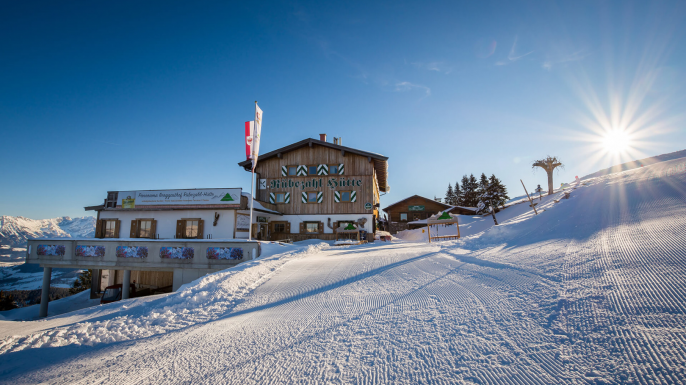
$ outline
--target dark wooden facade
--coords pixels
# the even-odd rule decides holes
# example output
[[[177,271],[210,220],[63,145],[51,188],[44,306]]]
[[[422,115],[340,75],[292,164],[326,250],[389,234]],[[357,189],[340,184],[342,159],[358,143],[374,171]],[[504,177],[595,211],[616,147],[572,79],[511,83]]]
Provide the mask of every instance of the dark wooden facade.
[[[410,222],[416,220],[426,219],[430,216],[436,214],[437,212],[452,208],[453,206],[444,204],[437,201],[416,195],[415,195],[392,204],[382,210],[387,213],[389,221],[394,222]],[[410,206],[424,206],[424,210],[410,210]],[[401,214],[406,214],[407,218],[405,219],[401,218]]]
[[[290,203],[275,202],[271,207],[285,215],[372,214],[378,218],[378,205],[380,201],[380,191],[388,190],[386,157],[313,139],[306,140],[271,152],[259,157],[256,169],[256,200],[270,203],[270,194],[290,192]],[[318,166],[320,165],[343,165],[344,173],[334,175],[309,175],[303,176],[283,175],[282,166]],[[354,191],[356,195],[356,202],[335,202],[335,191]],[[323,200],[319,203],[303,203],[301,197],[302,192],[321,192]],[[249,170],[250,160],[238,163]],[[265,188],[260,188],[260,180],[265,180]]]

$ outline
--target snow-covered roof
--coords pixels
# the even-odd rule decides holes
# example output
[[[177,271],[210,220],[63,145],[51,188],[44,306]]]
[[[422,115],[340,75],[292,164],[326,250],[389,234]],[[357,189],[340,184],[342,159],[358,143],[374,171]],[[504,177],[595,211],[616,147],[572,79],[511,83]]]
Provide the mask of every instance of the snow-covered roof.
[[[253,209],[261,211],[275,214],[282,215],[280,212],[263,207],[259,201],[255,200],[253,204]],[[248,209],[249,211],[251,197],[250,193],[243,192],[242,195],[248,198]]]

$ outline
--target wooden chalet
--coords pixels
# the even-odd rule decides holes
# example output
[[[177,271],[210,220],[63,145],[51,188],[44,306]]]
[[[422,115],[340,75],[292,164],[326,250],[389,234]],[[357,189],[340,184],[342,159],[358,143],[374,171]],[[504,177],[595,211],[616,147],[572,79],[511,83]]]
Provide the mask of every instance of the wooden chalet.
[[[335,240],[335,229],[350,222],[368,233],[374,233],[379,212],[380,192],[389,192],[387,156],[343,146],[339,138],[335,138],[333,143],[326,141],[326,135],[322,134],[320,139],[307,139],[259,156],[256,169],[256,199],[271,203],[282,216],[259,226],[260,239],[276,240],[289,239],[293,241],[315,238],[329,240]],[[238,163],[247,171],[251,170],[251,159]]]

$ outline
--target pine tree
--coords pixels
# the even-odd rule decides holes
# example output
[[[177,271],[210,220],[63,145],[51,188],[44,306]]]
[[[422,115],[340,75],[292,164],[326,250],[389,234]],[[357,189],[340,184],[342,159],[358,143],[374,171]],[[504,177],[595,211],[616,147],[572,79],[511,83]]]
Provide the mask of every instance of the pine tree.
[[[469,178],[465,174],[462,178],[461,182],[462,190],[462,195],[459,206],[463,206],[468,207],[469,205],[467,204],[468,198],[469,182]]]
[[[505,203],[511,198],[507,194],[507,189],[497,177],[493,173],[488,181],[491,186],[491,193],[493,197],[493,202],[497,207],[501,207],[505,205]]]
[[[72,288],[69,289],[69,294],[72,295],[91,288],[92,276],[91,270],[86,270],[81,272],[74,283]]]
[[[13,309],[18,308],[12,295],[11,294],[5,295],[1,290],[0,293],[0,311],[10,310]]]
[[[473,174],[470,175],[467,181],[467,187],[465,188],[463,183],[464,194],[465,198],[465,206],[470,207],[476,207],[479,201],[478,194],[478,188],[479,184]]]
[[[485,173],[482,173],[479,181],[477,190],[477,194],[480,195],[484,194],[487,190],[489,186],[489,182],[487,177],[486,177]]]
[[[453,201],[452,205],[457,206],[461,206],[462,204],[463,198],[463,194],[460,188],[459,182],[455,182],[455,187],[453,191]]]
[[[444,202],[447,204],[453,205],[454,193],[453,189],[450,183],[449,182],[449,186],[447,190]]]

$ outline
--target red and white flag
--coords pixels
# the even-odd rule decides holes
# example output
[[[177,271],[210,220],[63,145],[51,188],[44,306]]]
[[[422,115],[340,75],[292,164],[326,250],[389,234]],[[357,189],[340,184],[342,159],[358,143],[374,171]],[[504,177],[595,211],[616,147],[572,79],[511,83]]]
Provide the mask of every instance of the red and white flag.
[[[253,151],[254,135],[253,137],[254,126],[254,122],[252,121],[247,121],[249,122],[245,122],[245,135],[246,155],[246,159],[252,159]]]
[[[259,152],[260,141],[263,112],[256,103],[255,106],[255,117],[253,133],[252,157],[253,161],[253,172],[256,165]]]

